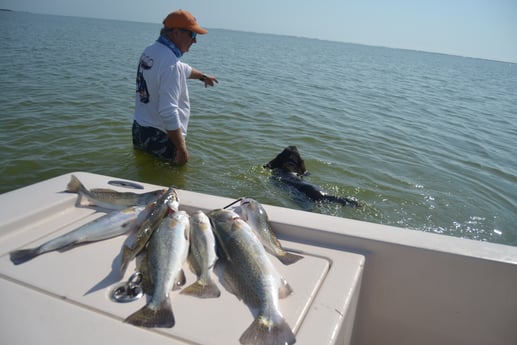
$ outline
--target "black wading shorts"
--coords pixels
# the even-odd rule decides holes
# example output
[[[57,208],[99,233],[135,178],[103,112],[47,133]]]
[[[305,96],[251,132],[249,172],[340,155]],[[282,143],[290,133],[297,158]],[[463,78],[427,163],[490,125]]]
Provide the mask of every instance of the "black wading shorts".
[[[145,127],[141,126],[134,120],[132,128],[133,148],[147,152],[163,160],[170,161],[176,161],[176,148],[173,143],[169,139],[167,134],[160,130],[153,127]]]

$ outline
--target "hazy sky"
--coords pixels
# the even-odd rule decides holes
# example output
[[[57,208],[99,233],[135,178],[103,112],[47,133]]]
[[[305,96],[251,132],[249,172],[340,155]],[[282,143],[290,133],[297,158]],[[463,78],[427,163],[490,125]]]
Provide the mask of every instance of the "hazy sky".
[[[419,50],[506,61],[517,62],[517,0],[321,0],[317,1],[299,0],[177,0],[0,0],[0,8],[42,13],[160,23],[169,12],[179,8],[187,9],[196,16],[200,24],[205,27],[290,35],[372,45]]]

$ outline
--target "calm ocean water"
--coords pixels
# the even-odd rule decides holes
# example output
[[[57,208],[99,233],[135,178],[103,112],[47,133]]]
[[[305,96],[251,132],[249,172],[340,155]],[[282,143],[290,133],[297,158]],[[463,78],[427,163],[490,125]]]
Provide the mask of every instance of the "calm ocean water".
[[[517,246],[517,161],[515,151],[517,140],[517,64],[418,52],[282,36],[218,30],[201,37],[183,60],[204,71],[218,76],[220,83],[216,88],[204,89],[199,81],[190,84],[192,114],[188,138],[191,161],[183,168],[163,163],[132,149],[130,132],[134,98],[136,65],[142,49],[157,38],[160,25],[151,24],[6,12],[0,12],[0,71],[2,82],[0,113],[0,194],[57,175],[81,170],[234,198],[247,195],[264,203],[431,232]],[[271,183],[269,172],[261,167],[288,145],[297,145],[311,174],[308,179],[336,195],[356,197],[367,205],[361,209],[345,208],[331,204],[313,205],[293,201],[288,194]]]

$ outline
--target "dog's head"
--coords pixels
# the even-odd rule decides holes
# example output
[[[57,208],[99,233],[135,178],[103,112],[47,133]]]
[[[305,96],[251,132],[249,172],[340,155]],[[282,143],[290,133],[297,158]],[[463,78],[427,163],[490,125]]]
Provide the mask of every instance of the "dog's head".
[[[263,167],[271,169],[279,169],[287,172],[291,172],[295,173],[299,175],[304,175],[306,172],[304,161],[301,157],[298,151],[296,146],[289,146],[286,148],[272,160],[268,163],[263,166]]]

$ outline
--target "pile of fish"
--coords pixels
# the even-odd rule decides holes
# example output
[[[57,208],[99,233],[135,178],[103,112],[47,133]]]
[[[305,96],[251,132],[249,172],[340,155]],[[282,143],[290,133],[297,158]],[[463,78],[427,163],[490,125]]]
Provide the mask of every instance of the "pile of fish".
[[[254,320],[239,338],[240,344],[271,345],[295,344],[296,338],[279,310],[278,300],[292,294],[292,289],[270,261],[269,253],[286,265],[293,264],[304,257],[285,251],[276,237],[270,225],[266,211],[256,200],[249,198],[238,199],[232,208],[227,207],[206,212],[198,211],[191,214],[179,209],[179,199],[173,187],[141,194],[129,192],[123,193],[108,189],[87,189],[73,174],[67,188],[68,192],[78,193],[78,206],[86,198],[88,203],[111,211],[97,219],[63,235],[50,240],[35,248],[17,250],[10,253],[11,262],[18,265],[46,252],[68,249],[78,244],[99,241],[126,234],[132,234],[134,241],[124,244],[122,249],[121,278],[125,275],[129,263],[135,259],[143,291],[148,297],[146,305],[126,318],[124,322],[143,327],[173,327],[175,322],[170,295],[171,290],[181,289],[180,293],[201,298],[218,298],[221,292],[213,276],[216,265],[221,274],[223,286],[257,312]],[[183,266],[187,261],[197,278],[195,282],[182,289],[186,281]]]

